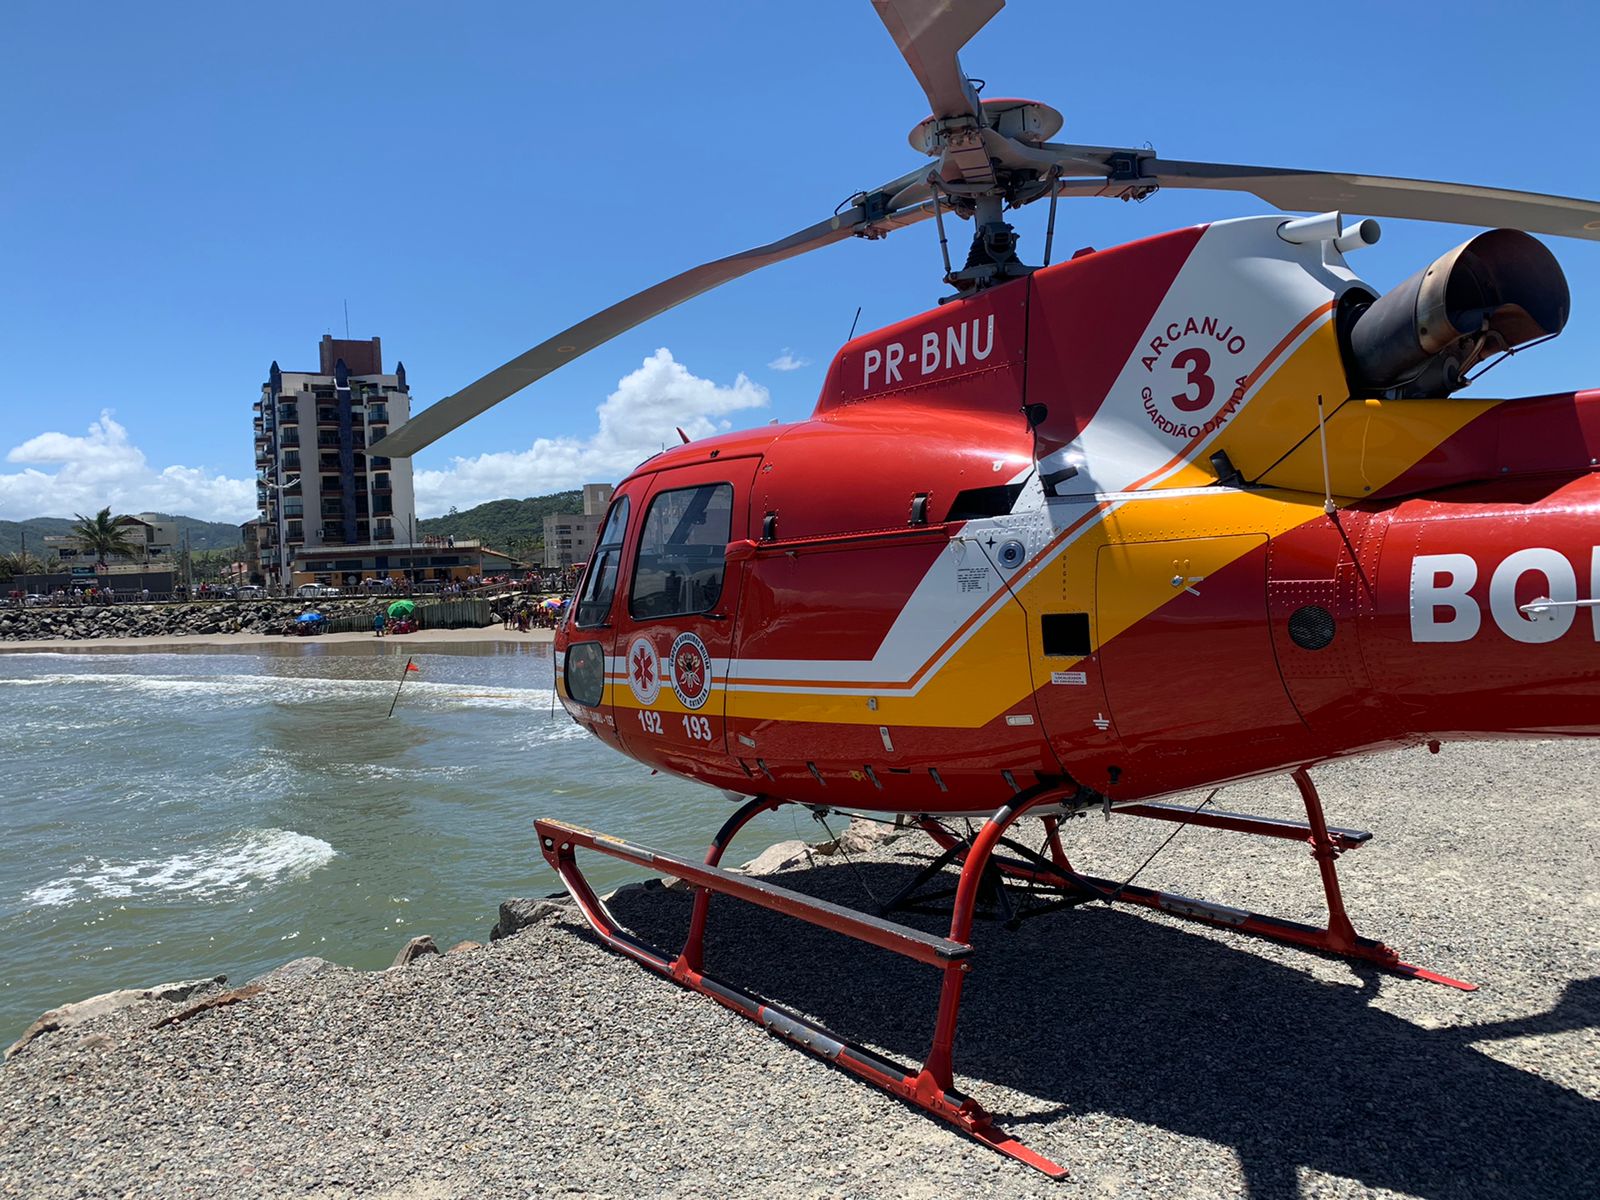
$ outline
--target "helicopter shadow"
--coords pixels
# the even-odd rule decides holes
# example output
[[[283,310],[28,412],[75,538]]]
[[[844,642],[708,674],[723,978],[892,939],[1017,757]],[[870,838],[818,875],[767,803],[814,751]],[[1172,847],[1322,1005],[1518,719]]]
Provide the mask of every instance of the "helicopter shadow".
[[[1040,916],[1012,932],[985,921],[974,932],[975,964],[965,986],[956,1050],[957,1081],[1040,1153],[1061,1155],[1073,1136],[1074,1115],[1107,1114],[1235,1149],[1249,1195],[1259,1200],[1300,1197],[1303,1167],[1420,1197],[1590,1197],[1600,1176],[1600,1103],[1479,1051],[1472,1042],[1600,1026],[1600,978],[1573,982],[1550,1013],[1492,1024],[1427,1030],[1369,1004],[1381,987],[1429,987],[1353,967],[1359,986],[1332,984],[1224,942],[1099,904]],[[927,1053],[937,1004],[938,971],[758,907],[717,897],[709,918],[706,968],[711,974],[817,1019],[838,1035],[879,1047],[910,1066]],[[773,877],[784,886],[857,909],[896,892],[920,869],[920,858],[840,870],[802,870]],[[617,919],[659,948],[680,947],[690,904],[685,890],[651,888],[623,891],[609,905]],[[912,914],[896,918],[933,932],[947,932],[948,918]],[[1046,1103],[1007,1107],[1006,1087]]]

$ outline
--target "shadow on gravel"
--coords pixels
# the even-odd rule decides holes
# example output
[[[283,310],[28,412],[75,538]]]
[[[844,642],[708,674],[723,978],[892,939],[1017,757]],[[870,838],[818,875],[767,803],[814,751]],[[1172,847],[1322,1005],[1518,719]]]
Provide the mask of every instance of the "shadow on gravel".
[[[1428,1031],[1367,1005],[1380,987],[1424,987],[1353,967],[1359,986],[1329,985],[1248,952],[1120,910],[1091,906],[1037,917],[1013,932],[982,922],[975,933],[976,963],[965,987],[955,1066],[977,1098],[1041,1152],[1061,1154],[1073,1135],[1073,1114],[1108,1113],[1236,1148],[1252,1198],[1290,1200],[1301,1195],[1297,1168],[1304,1167],[1419,1196],[1590,1197],[1600,1176],[1600,1104],[1485,1055],[1470,1042],[1600,1025],[1600,979],[1573,985],[1553,1012],[1529,1020]],[[881,1048],[908,1065],[920,1064],[932,1032],[939,978],[934,969],[725,897],[714,900],[706,943],[709,972],[820,1020],[837,1034]],[[894,895],[924,861],[907,855],[901,862],[862,864],[860,879],[846,869],[799,871],[775,877],[782,885],[857,908],[867,907],[862,880],[878,898]],[[648,941],[674,951],[681,945],[689,904],[687,892],[652,889],[621,894],[611,906],[615,917]],[[992,1084],[1014,1089],[1045,1101],[1050,1111],[1007,1112]],[[920,915],[903,920],[946,933],[947,920]],[[841,1073],[840,1087],[867,1086]]]

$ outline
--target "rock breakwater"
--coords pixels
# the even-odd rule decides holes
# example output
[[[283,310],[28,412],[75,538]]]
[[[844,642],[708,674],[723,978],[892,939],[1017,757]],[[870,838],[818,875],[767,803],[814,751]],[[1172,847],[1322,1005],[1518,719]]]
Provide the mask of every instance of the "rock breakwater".
[[[178,604],[132,604],[71,606],[0,610],[0,642],[54,639],[79,640],[243,633],[289,635],[297,617],[312,607],[330,618],[373,613],[382,601],[370,599],[333,599],[314,602],[288,600],[206,601]]]

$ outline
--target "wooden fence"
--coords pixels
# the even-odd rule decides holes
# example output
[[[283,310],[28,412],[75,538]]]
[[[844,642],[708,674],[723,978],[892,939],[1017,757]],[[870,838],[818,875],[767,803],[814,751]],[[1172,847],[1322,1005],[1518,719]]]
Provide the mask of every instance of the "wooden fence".
[[[495,623],[489,601],[478,599],[452,599],[418,604],[415,617],[420,628],[481,628]],[[380,605],[386,609],[391,600],[384,600],[376,602],[370,611],[328,619],[322,632],[334,633],[372,631],[375,613]]]

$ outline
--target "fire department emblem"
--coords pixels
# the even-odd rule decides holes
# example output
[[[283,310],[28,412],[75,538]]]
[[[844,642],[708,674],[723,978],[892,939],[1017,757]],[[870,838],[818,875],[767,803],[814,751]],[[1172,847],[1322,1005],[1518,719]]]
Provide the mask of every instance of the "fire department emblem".
[[[629,647],[626,666],[629,687],[640,704],[648,706],[656,702],[661,686],[661,666],[655,648],[648,637],[641,636],[635,639]]]
[[[692,710],[702,707],[710,695],[712,680],[711,659],[702,641],[693,633],[687,632],[678,636],[673,644],[670,655],[670,680],[673,691],[684,706]]]

